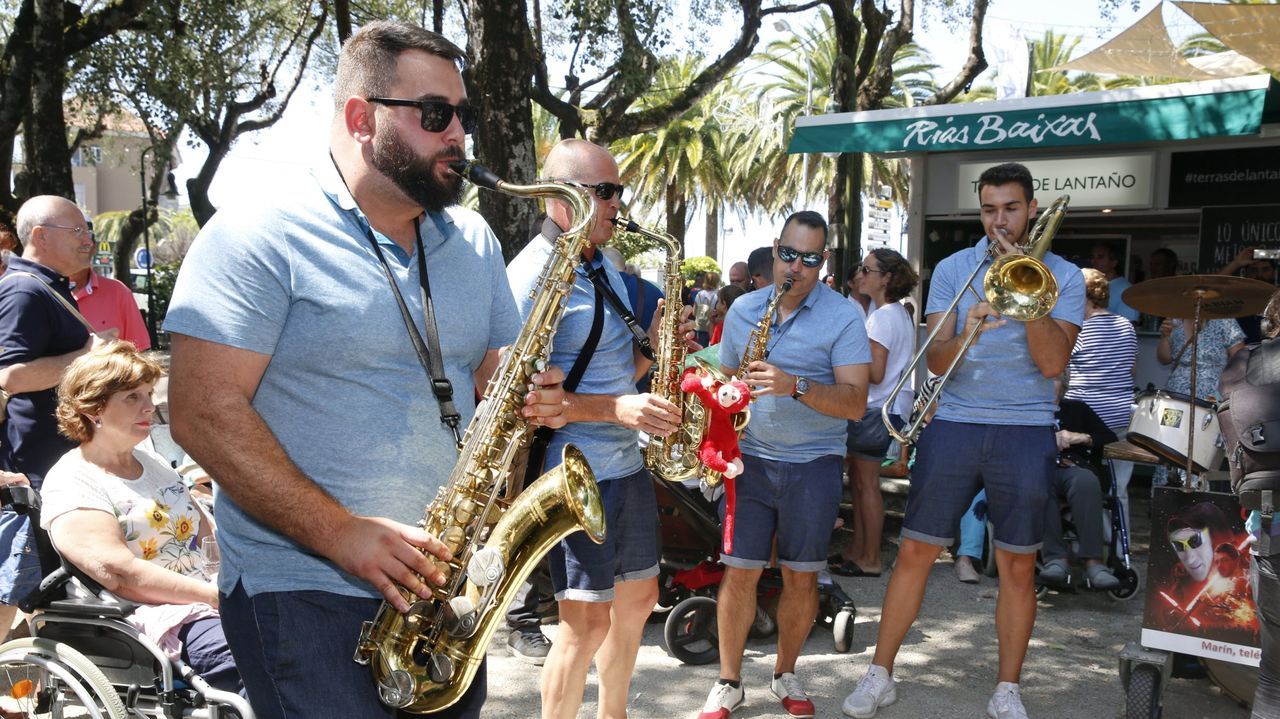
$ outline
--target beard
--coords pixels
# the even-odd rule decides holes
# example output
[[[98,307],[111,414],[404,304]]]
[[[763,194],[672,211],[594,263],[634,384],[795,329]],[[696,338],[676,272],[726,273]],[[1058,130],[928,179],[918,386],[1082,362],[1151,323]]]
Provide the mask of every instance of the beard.
[[[440,159],[464,160],[465,156],[461,146],[450,146],[426,158],[419,157],[394,128],[383,125],[388,129],[375,135],[373,146],[372,163],[375,168],[394,183],[406,196],[428,211],[439,212],[445,208],[459,203],[462,196],[462,178],[451,173],[445,180],[440,180],[435,173]]]

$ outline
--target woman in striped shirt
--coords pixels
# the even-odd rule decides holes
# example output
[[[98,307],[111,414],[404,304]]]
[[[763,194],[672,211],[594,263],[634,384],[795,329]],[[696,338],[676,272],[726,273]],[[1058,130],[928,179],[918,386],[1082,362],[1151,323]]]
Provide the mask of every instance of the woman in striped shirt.
[[[1110,289],[1106,276],[1090,267],[1082,270],[1085,279],[1086,299],[1085,319],[1069,361],[1070,384],[1064,398],[1084,401],[1118,437],[1123,437],[1129,423],[1134,393],[1134,377],[1137,349],[1136,331],[1130,321],[1109,311]],[[1132,472],[1133,463],[1116,461],[1115,466],[1115,479],[1127,526],[1128,510],[1127,486]]]

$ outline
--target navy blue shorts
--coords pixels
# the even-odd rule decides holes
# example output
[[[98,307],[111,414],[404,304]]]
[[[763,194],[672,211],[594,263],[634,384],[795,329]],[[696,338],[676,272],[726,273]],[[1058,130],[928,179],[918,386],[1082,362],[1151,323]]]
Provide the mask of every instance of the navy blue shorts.
[[[14,605],[38,587],[43,577],[40,560],[33,534],[34,530],[28,517],[6,509],[0,515],[0,604]]]
[[[935,419],[922,432],[918,443],[902,533],[903,537],[941,546],[951,546],[959,521],[980,488],[986,488],[989,517],[994,526],[994,542],[997,547],[1015,553],[1035,553],[1043,541],[1044,507],[1052,484],[1057,452],[1053,429],[1049,426],[1010,426],[953,422]]]
[[[848,453],[867,460],[883,460],[893,440],[883,420],[881,407],[869,408],[860,421],[849,421],[846,446]],[[890,414],[890,420],[896,429],[900,430],[904,423],[901,417],[895,414]]]
[[[588,538],[585,532],[575,532],[554,547],[548,556],[555,599],[588,602],[611,602],[614,597],[614,585],[619,582],[643,580],[657,576],[659,551],[658,512],[654,488],[648,471],[643,469],[633,475],[598,483],[606,519],[606,537],[604,543],[597,545]]]
[[[743,454],[744,472],[736,478],[736,510],[732,554],[721,554],[720,561],[727,566],[752,569],[765,567],[771,556],[775,532],[779,563],[795,571],[816,572],[826,567],[830,539],[838,514],[842,483],[843,457],[830,454],[804,463],[781,462]],[[722,527],[725,517],[725,501],[722,497],[719,510]]]

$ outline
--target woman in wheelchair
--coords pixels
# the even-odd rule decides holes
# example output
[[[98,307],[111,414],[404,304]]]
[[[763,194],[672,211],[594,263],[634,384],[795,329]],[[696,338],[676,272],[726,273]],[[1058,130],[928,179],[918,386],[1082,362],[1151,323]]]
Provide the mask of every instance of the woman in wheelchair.
[[[142,605],[128,620],[173,657],[186,662],[213,687],[243,694],[243,687],[219,623],[216,569],[201,551],[204,541],[212,536],[212,522],[194,500],[180,476],[164,460],[137,446],[148,437],[154,408],[150,391],[163,372],[158,364],[139,353],[130,342],[114,342],[80,357],[69,366],[58,389],[57,417],[61,433],[81,444],[60,459],[44,478],[41,522],[62,557],[112,593]]]

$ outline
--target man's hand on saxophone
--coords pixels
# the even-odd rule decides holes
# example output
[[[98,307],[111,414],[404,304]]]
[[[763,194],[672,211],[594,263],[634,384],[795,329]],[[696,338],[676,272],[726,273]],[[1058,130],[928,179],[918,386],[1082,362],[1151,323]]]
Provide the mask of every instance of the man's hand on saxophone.
[[[531,423],[557,429],[564,426],[566,421],[564,416],[566,397],[562,384],[565,378],[564,370],[555,365],[548,365],[546,369],[531,376],[533,387],[525,396],[525,406],[521,409],[522,416]]]
[[[447,578],[434,567],[432,560],[422,550],[443,561],[452,560],[452,555],[440,540],[419,528],[399,523],[387,518],[351,515],[330,535],[333,541],[321,552],[345,571],[371,583],[390,604],[403,613],[409,611],[409,604],[399,591],[399,586],[424,600],[431,596],[431,589],[420,577],[436,585],[443,585]]]
[[[763,360],[758,360],[750,363],[742,379],[751,387],[753,397],[758,397],[771,395],[785,397],[791,395],[795,391],[796,377]]]
[[[694,318],[695,307],[691,305],[684,305],[681,310],[680,322],[677,330],[678,334],[684,341],[687,352],[696,352],[702,350],[703,346],[696,341],[696,322]],[[658,300],[653,318],[648,329],[651,346],[658,347],[662,329],[662,322],[665,312],[666,302],[665,298]]]

